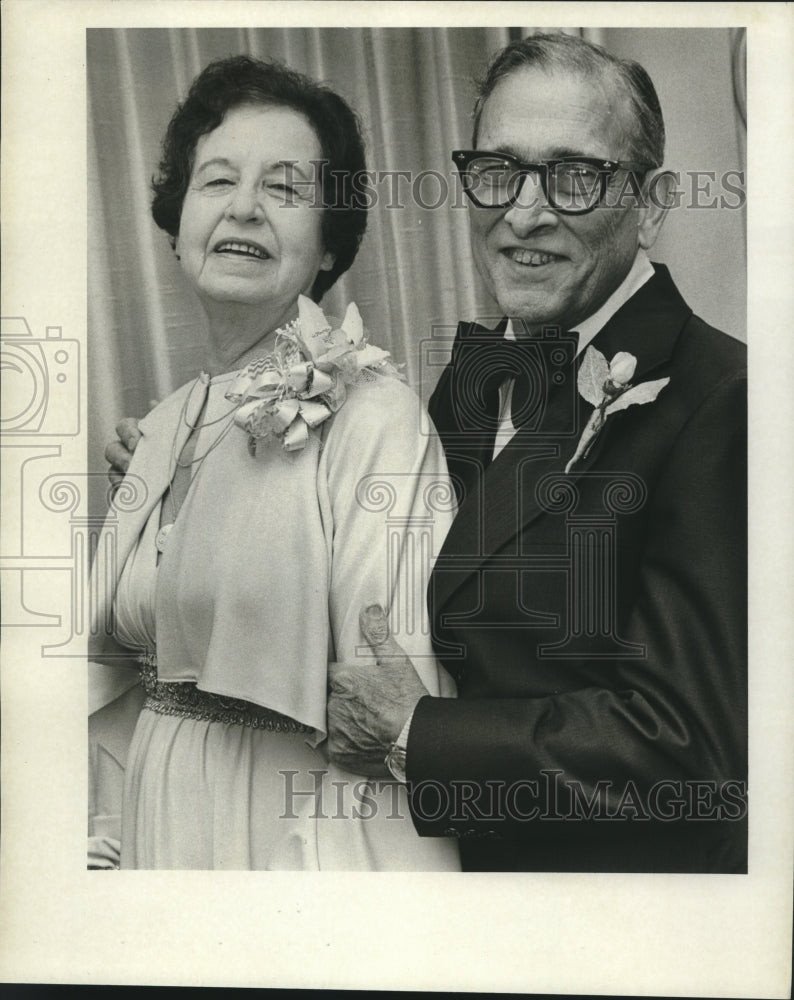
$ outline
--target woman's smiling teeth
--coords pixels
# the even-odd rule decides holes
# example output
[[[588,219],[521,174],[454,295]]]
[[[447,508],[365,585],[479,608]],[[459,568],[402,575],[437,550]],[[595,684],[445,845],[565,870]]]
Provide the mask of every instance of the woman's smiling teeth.
[[[556,255],[533,251],[521,248],[509,248],[504,251],[505,255],[518,264],[535,267],[547,264],[559,259]]]
[[[228,240],[220,243],[215,247],[215,252],[220,253],[229,253],[238,254],[263,260],[269,259],[269,254],[259,245],[246,242]]]

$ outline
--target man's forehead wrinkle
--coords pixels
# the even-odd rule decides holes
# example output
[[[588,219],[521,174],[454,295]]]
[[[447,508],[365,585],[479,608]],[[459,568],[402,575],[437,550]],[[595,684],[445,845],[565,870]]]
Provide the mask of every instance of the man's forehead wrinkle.
[[[618,157],[620,151],[613,148],[620,131],[617,118],[611,115],[599,123],[594,122],[592,110],[582,106],[564,118],[558,115],[519,117],[508,109],[489,120],[484,121],[478,143],[479,148],[488,148],[512,154],[520,159],[545,159],[563,156],[591,156]]]
[[[483,109],[478,145],[485,148],[489,134],[499,133],[495,138],[516,144],[515,130],[524,125],[533,132],[522,143],[521,156],[555,156],[554,147],[566,147],[577,153],[622,158],[630,153],[632,124],[630,99],[619,79],[609,74],[588,74],[576,70],[568,71],[555,67],[528,66],[514,70],[496,84]],[[543,98],[551,91],[547,110]],[[534,147],[536,143],[545,146],[542,150]]]

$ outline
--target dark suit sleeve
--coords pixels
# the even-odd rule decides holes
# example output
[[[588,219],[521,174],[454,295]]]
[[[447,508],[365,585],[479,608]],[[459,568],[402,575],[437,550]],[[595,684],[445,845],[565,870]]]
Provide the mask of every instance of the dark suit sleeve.
[[[646,648],[643,661],[586,662],[579,667],[582,686],[537,698],[423,699],[417,707],[409,734],[407,765],[415,824],[424,835],[486,833],[515,838],[548,835],[548,824],[536,821],[597,801],[608,810],[630,809],[635,788],[642,808],[655,804],[663,814],[677,815],[676,792],[683,787],[685,810],[713,820],[713,808],[737,812],[746,776],[746,580],[746,381],[733,375],[719,384],[698,406],[677,434],[651,493],[647,537],[623,637]],[[566,824],[566,837],[593,825]]]

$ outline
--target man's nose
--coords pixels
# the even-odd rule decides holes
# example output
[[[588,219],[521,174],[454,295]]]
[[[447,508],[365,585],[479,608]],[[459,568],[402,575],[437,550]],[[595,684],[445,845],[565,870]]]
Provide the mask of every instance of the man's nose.
[[[523,235],[538,227],[556,219],[556,215],[550,205],[544,192],[539,175],[534,172],[524,174],[519,184],[517,200],[505,213],[505,220],[511,227],[517,235]]]
[[[260,185],[246,184],[239,183],[236,187],[226,209],[226,217],[239,222],[262,222],[265,215],[264,203],[265,191]]]

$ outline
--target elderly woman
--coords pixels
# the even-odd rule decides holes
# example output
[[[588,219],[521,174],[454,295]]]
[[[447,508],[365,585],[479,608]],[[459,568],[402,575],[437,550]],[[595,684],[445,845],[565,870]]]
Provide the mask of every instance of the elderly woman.
[[[380,350],[366,342],[357,312],[351,305],[340,327],[326,321],[316,302],[354,260],[365,226],[365,209],[337,184],[366,166],[356,116],[337,94],[283,67],[238,56],[212,64],[201,73],[168,127],[152,209],[154,220],[170,235],[177,259],[206,312],[212,348],[206,372],[165,399],[140,424],[141,437],[128,475],[147,487],[143,508],[116,518],[117,570],[105,589],[113,609],[116,639],[138,653],[145,695],[127,756],[120,835],[122,868],[343,869],[455,869],[459,865],[454,844],[415,835],[401,785],[360,779],[329,764],[324,753],[327,663],[365,656],[358,609],[373,602],[422,606],[427,566],[404,558],[412,517],[428,518],[427,487],[447,485],[443,453],[418,401]],[[452,683],[434,661],[426,632],[406,614],[395,634],[414,656],[428,690],[435,695],[452,695]],[[435,515],[436,544],[448,527],[449,512]]]

